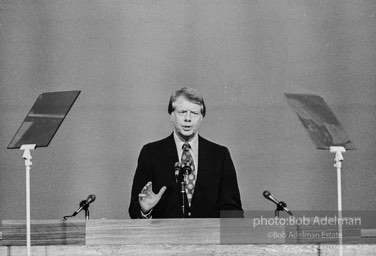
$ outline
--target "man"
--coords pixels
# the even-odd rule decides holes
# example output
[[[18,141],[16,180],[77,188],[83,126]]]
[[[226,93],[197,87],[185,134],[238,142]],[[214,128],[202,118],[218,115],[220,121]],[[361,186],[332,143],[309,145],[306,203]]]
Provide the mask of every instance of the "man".
[[[227,148],[204,139],[198,133],[201,122],[205,115],[206,111],[204,100],[197,90],[184,87],[171,95],[168,107],[168,112],[174,127],[173,133],[166,138],[146,145],[141,149],[133,182],[129,212],[131,218],[179,218],[183,217],[200,218],[217,218],[222,216],[225,211],[229,217],[242,217],[243,213],[235,169],[229,152]],[[180,177],[184,183],[182,189]]]

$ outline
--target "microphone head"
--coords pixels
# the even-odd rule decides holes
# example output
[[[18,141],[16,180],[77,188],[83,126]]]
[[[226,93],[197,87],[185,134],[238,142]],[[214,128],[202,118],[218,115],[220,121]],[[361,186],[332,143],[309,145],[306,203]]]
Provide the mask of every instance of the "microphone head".
[[[176,162],[174,165],[175,178],[176,177],[179,175],[181,168],[180,162]]]
[[[192,173],[192,169],[189,165],[185,165],[183,169],[184,169],[184,173],[192,174],[190,173]]]
[[[263,196],[267,199],[269,199],[269,198],[271,194],[270,192],[266,190],[266,191],[263,192]]]
[[[96,197],[96,196],[92,194],[93,195],[89,195],[87,199],[87,204],[89,204],[95,201]]]
[[[185,161],[182,165],[182,166],[184,173],[189,174],[193,173],[192,172],[191,163],[191,161]]]

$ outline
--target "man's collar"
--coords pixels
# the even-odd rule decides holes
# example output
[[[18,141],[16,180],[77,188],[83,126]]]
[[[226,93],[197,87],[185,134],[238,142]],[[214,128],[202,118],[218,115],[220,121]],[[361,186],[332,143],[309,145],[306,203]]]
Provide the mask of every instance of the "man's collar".
[[[173,135],[174,139],[176,144],[180,147],[187,141],[182,140],[176,133],[174,130]],[[198,133],[196,133],[193,138],[190,138],[192,139],[187,142],[191,145],[191,148],[195,143],[197,146],[198,142]]]

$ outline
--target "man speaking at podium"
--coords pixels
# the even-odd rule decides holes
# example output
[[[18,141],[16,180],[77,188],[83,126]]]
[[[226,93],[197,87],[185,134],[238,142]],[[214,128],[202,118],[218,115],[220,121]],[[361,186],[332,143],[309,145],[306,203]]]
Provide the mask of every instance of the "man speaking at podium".
[[[196,89],[184,87],[176,91],[171,95],[168,107],[168,112],[174,127],[173,134],[161,140],[144,145],[140,153],[133,181],[129,214],[131,218],[217,218],[222,216],[231,217],[242,217],[243,213],[235,168],[229,152],[227,148],[209,141],[198,135],[200,124],[206,113],[206,108],[203,98]]]

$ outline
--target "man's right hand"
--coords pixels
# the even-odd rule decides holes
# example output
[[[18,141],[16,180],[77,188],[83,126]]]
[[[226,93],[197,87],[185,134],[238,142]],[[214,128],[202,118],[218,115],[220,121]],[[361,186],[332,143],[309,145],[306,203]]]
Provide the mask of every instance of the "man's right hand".
[[[163,186],[158,193],[159,194],[155,194],[152,189],[152,183],[150,180],[144,187],[139,195],[138,194],[139,199],[139,203],[142,211],[145,213],[149,211],[154,208],[154,206],[158,203],[166,189],[166,186]]]

